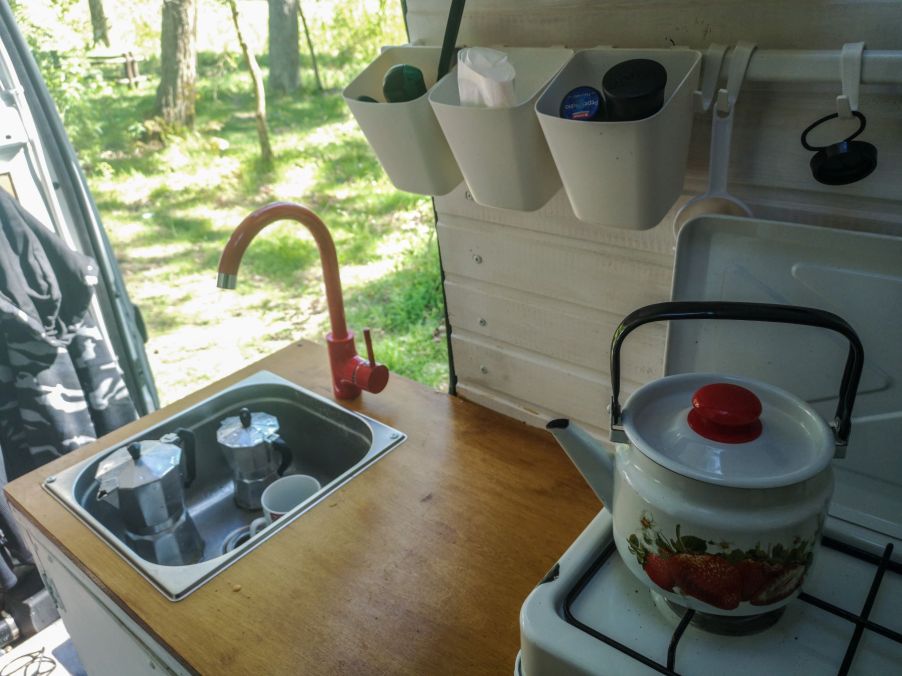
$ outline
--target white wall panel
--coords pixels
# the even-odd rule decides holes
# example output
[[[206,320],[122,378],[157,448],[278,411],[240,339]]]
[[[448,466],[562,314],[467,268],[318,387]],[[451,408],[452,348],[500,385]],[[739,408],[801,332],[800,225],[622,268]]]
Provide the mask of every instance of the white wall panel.
[[[519,399],[526,410],[536,413],[547,411],[551,413],[548,417],[565,416],[600,427],[606,427],[606,408],[610,399],[609,378],[599,372],[560,363],[537,354],[516,349],[504,343],[480,339],[464,333],[452,334],[452,347],[454,351],[455,367],[462,382],[487,391],[491,391]]]
[[[620,318],[641,305],[669,299],[675,238],[671,218],[683,201],[706,189],[710,115],[695,115],[683,196],[658,226],[644,232],[600,227],[577,221],[562,190],[537,212],[526,213],[481,207],[473,201],[465,184],[435,201],[459,394],[531,424],[541,424],[553,415],[569,415],[599,430],[607,426],[604,411],[609,395],[607,346]],[[679,44],[702,49],[713,42],[730,44],[747,39],[769,49],[839,49],[844,42],[865,41],[869,49],[902,49],[902,3],[870,0],[818,1],[670,0],[468,0],[458,44],[528,46],[561,45],[577,48],[605,44],[627,47],[662,47]],[[835,110],[834,99],[841,89],[836,85],[747,82],[737,103],[730,168],[730,190],[749,203],[755,216],[831,227],[902,235],[902,86],[862,86],[861,107],[869,119],[863,138],[879,147],[879,168],[866,180],[847,186],[822,186],[812,179],[808,165],[811,155],[799,145],[800,132],[812,121]],[[661,374],[665,326],[648,326],[631,337],[624,350],[626,390]],[[448,0],[407,0],[411,41],[439,45],[448,13]]]
[[[571,416],[600,430],[606,426],[604,410],[610,397],[609,350],[611,336],[622,318],[636,307],[668,299],[672,272],[672,253],[663,254],[540,233],[534,230],[440,215],[438,226],[455,365],[460,394],[532,424],[541,424],[550,417]],[[624,391],[662,374],[664,326],[643,327],[630,338],[624,350]],[[602,234],[610,229],[595,229]]]
[[[476,203],[469,194],[466,184],[462,183],[448,195],[436,199],[436,203],[442,215],[447,217],[458,216],[465,220],[502,225],[549,235],[554,235],[575,240],[583,240],[624,249],[659,254],[662,258],[652,260],[662,261],[672,256],[675,240],[672,232],[663,227],[643,231],[601,227],[577,220],[565,193],[562,189],[541,209],[531,213],[483,207]],[[461,223],[460,219],[445,218],[448,223]]]
[[[473,339],[480,338],[538,353],[573,366],[609,374],[609,348],[613,334],[622,317],[606,312],[551,300],[521,292],[462,279],[448,277],[445,285],[449,318],[456,335],[464,332]],[[636,331],[625,344],[624,377],[636,383],[642,383],[661,374],[661,346],[665,333],[663,324],[654,324]]]
[[[676,44],[702,48],[712,42],[729,43],[751,39],[774,48],[799,48],[828,49],[848,41],[865,40],[871,49],[899,49],[899,4],[893,0],[668,0],[468,0],[461,27],[459,44],[556,45],[586,47],[604,44],[626,47],[656,47]],[[448,12],[449,0],[407,0],[409,29],[412,40],[422,40],[424,44],[440,44]],[[851,30],[860,37],[849,37]]]
[[[672,272],[672,255],[650,254],[642,251],[612,247],[594,242],[557,237],[514,228],[444,216],[440,214],[438,226],[442,259],[446,274],[464,277],[604,310],[621,316],[641,305],[666,299],[669,295]]]

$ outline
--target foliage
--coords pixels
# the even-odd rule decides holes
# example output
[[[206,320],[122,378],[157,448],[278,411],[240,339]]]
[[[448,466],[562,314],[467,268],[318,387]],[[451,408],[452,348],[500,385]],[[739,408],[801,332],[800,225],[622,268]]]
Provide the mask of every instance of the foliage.
[[[217,0],[200,0],[199,45],[212,44],[212,35],[227,36],[228,51],[205,50],[199,54],[196,131],[177,131],[153,116],[156,62],[151,58],[141,69],[151,77],[136,90],[111,85],[85,73],[74,78],[55,72],[55,64],[44,60],[45,78],[61,82],[53,91],[122,267],[132,299],[141,307],[151,335],[149,355],[165,403],[173,400],[301,336],[321,342],[326,320],[315,244],[293,224],[276,224],[258,237],[245,255],[237,293],[218,292],[212,282],[219,254],[232,228],[253,208],[279,198],[309,204],[332,229],[339,255],[350,328],[372,327],[377,356],[395,372],[441,388],[448,380],[437,250],[429,201],[397,190],[388,181],[341,98],[339,90],[377,54],[381,45],[404,42],[403,26],[394,0],[304,0],[326,92],[317,92],[306,50],[302,50],[302,89],[269,102],[268,113],[275,163],[269,168],[259,164],[253,101],[228,13]],[[250,10],[266,3],[241,3],[249,38],[266,72],[265,19]],[[121,3],[107,2],[115,40]],[[145,16],[145,3],[135,3],[137,17]],[[249,326],[231,324],[241,316]],[[60,5],[69,0],[45,0]]]
[[[399,36],[390,23],[382,20],[387,13],[387,0],[380,0],[375,7],[371,2],[351,1],[343,3],[337,3],[327,25],[321,23],[314,29],[317,33],[325,51],[336,56],[340,60],[357,65],[364,64],[373,58],[374,48],[382,45],[396,43]]]
[[[434,386],[446,384],[448,374],[444,357],[445,339],[442,321],[444,306],[440,278],[436,273],[438,266],[438,255],[434,237],[430,237],[425,243],[405,253],[393,272],[348,295],[347,310],[350,325],[360,327],[377,326],[378,357],[390,364],[398,364],[403,374]]]
[[[101,144],[102,122],[83,103],[87,99],[111,93],[110,84],[104,81],[102,72],[88,63],[83,43],[77,41],[69,30],[63,30],[60,38],[60,28],[81,30],[86,37],[91,35],[91,26],[78,19],[74,0],[59,0],[55,5],[58,12],[58,22],[47,21],[47,14],[37,12],[32,6],[30,12],[25,11],[25,3],[19,2],[13,6],[14,14],[44,79],[49,92],[56,104],[67,130],[75,145],[88,148],[96,148]]]

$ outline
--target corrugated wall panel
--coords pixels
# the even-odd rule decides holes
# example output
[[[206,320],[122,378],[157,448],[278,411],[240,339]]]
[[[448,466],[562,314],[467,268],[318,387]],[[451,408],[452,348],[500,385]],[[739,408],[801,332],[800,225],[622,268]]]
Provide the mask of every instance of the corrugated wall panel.
[[[513,290],[450,276],[445,284],[450,321],[456,332],[465,332],[469,335],[499,342],[541,354],[568,364],[609,374],[608,353],[612,335],[622,317],[607,312],[557,301]],[[623,348],[628,359],[624,364],[624,377],[639,383],[660,375],[660,348],[664,335],[664,325],[654,324],[635,332]]]
[[[675,239],[671,218],[684,201],[706,189],[710,115],[695,115],[684,194],[658,226],[644,232],[600,227],[577,220],[562,190],[538,211],[528,213],[482,207],[474,202],[465,184],[435,201],[459,394],[534,425],[556,415],[569,415],[600,430],[607,426],[605,408],[609,396],[608,345],[619,319],[637,307],[669,298]],[[756,41],[761,48],[838,49],[846,42],[865,40],[869,49],[902,49],[897,4],[870,0],[851,2],[802,2],[726,0],[598,2],[593,0],[469,0],[458,44],[589,47],[595,45],[662,47],[679,44],[703,49],[713,42]],[[746,83],[736,108],[730,168],[730,190],[748,202],[757,217],[902,235],[902,138],[898,88],[862,86],[861,104],[869,119],[865,139],[879,147],[880,165],[869,179],[847,186],[823,186],[812,180],[808,165],[811,154],[800,147],[799,134],[811,121],[834,110],[839,85],[832,86]],[[665,326],[648,326],[631,336],[623,353],[627,390],[661,374]],[[447,0],[407,0],[411,41],[439,45],[448,13]]]
[[[442,260],[446,273],[517,289],[538,295],[602,309],[621,317],[639,305],[666,299],[669,295],[672,272],[672,255],[649,254],[643,251],[617,248],[583,240],[574,240],[531,232],[526,230],[444,216],[440,213],[438,227],[442,251]]]
[[[753,40],[774,48],[833,49],[847,41],[864,40],[871,49],[899,49],[898,3],[881,0],[851,0],[827,2],[817,0],[664,0],[469,0],[461,27],[459,44],[560,45],[585,47],[604,44],[626,47],[657,47],[677,44],[703,48],[712,42],[730,44],[742,40]],[[407,0],[410,37],[426,44],[440,44],[448,14],[449,0]]]

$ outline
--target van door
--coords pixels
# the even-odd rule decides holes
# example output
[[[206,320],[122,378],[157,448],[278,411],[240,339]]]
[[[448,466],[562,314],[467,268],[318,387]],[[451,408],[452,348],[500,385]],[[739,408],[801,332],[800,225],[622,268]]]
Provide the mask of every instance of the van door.
[[[3,1],[0,5],[0,188],[9,191],[29,211],[45,225],[57,233],[71,248],[90,256],[97,261],[101,274],[94,301],[93,313],[101,330],[116,354],[132,399],[139,414],[144,415],[158,408],[159,401],[144,347],[147,337],[140,311],[129,299],[119,267],[101,223],[97,209],[57,111],[24,39],[15,23],[9,4]]]

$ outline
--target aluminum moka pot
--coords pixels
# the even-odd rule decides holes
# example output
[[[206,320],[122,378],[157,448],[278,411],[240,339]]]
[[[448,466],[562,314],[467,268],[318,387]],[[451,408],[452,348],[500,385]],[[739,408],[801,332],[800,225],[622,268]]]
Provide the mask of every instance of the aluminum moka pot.
[[[250,510],[261,510],[261,496],[266,487],[284,473],[292,460],[291,452],[279,435],[279,422],[276,417],[264,412],[252,412],[243,407],[237,416],[228,417],[221,421],[217,434],[217,440],[233,473],[235,502],[238,506]]]
[[[195,459],[194,438],[190,431],[184,429],[163,436],[158,440],[146,440],[133,442],[109,455],[98,467],[94,477],[99,483],[97,498],[110,504],[118,510],[130,545],[143,558],[165,565],[185,565],[198,561],[203,553],[203,541],[185,506],[185,489],[193,482],[195,475]]]

